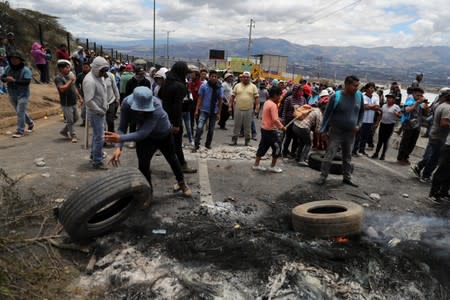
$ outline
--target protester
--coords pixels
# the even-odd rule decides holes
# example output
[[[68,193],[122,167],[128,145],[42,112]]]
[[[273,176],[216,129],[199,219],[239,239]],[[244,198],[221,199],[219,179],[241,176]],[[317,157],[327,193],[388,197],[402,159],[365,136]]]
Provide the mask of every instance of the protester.
[[[5,69],[8,65],[8,62],[6,54],[6,48],[4,44],[4,38],[0,33],[0,78],[4,73]],[[7,84],[0,80],[0,95],[7,93]]]
[[[281,173],[282,169],[275,165],[281,154],[281,142],[279,133],[277,129],[282,129],[284,132],[286,129],[280,120],[278,113],[278,103],[281,98],[282,92],[280,88],[275,86],[270,88],[269,93],[269,98],[266,102],[263,109],[261,125],[261,138],[256,155],[256,159],[252,168],[254,170],[266,171],[266,168],[260,165],[260,160],[267,152],[269,148],[272,148],[272,159],[270,167],[267,170],[274,173]]]
[[[73,67],[75,71],[76,74],[78,74],[82,72],[82,66],[85,59],[86,61],[86,56],[84,52],[84,48],[81,46],[77,46],[77,48],[74,52],[71,57],[73,63]],[[93,62],[92,60],[91,64]]]
[[[82,98],[83,99],[84,99],[83,87],[83,81],[86,75],[90,72],[91,68],[89,62],[85,61],[83,64],[82,72],[78,74],[75,82],[78,92]],[[81,116],[82,122],[79,127],[84,127],[86,124],[86,106],[83,100],[81,106]]]
[[[433,176],[431,188],[429,194],[430,200],[436,203],[442,203],[442,200],[450,201],[449,189],[450,185],[450,132],[446,138],[445,143],[440,152],[439,164]]]
[[[245,145],[249,145],[250,139],[251,126],[253,118],[253,106],[254,108],[254,113],[259,114],[259,95],[258,90],[254,84],[250,82],[250,72],[246,71],[242,73],[242,82],[235,85],[233,89],[229,111],[230,113],[234,109],[234,130],[232,138],[232,145],[237,145],[237,140],[242,126],[244,127]]]
[[[259,85],[259,91],[258,89],[260,107],[260,114],[258,117],[262,114],[263,108],[265,102],[268,98],[269,97],[265,82],[260,82]],[[291,89],[290,90],[291,92]]]
[[[56,52],[56,59],[59,60],[61,59],[70,60],[69,54],[67,50],[67,46],[64,44],[60,44],[57,51]]]
[[[306,166],[308,165],[306,161],[311,147],[311,130],[315,135],[320,134],[320,130],[322,123],[322,113],[320,109],[316,107],[312,107],[308,105],[303,106],[305,107],[309,107],[309,111],[303,119],[297,117],[295,111],[294,114],[295,121],[293,122],[293,126],[292,130],[294,135],[294,137],[297,141],[297,150],[295,154],[295,158],[300,166]],[[297,112],[301,106],[295,106]]]
[[[70,61],[66,60],[58,60],[57,63],[58,73],[55,79],[55,84],[58,90],[60,98],[60,102],[64,116],[65,122],[65,126],[59,133],[66,138],[71,139],[71,143],[77,143],[78,139],[75,129],[74,125],[79,118],[77,106],[77,100],[79,99],[81,103],[82,101],[75,84],[76,79],[75,75],[71,71],[71,65]]]
[[[105,81],[106,85],[108,108],[106,115],[107,130],[114,133],[114,122],[116,114],[117,108],[120,103],[120,94],[116,82],[114,74],[111,72],[107,72],[105,76]]]
[[[45,83],[50,83],[50,67],[51,61],[53,57],[52,52],[47,42],[44,42],[43,45],[43,50],[45,51],[46,55],[45,60],[46,58],[45,71]]]
[[[47,83],[46,68],[47,61],[46,60],[46,53],[42,45],[38,42],[34,42],[32,46],[31,55],[33,59],[33,61],[39,71],[40,75],[40,83]]]
[[[321,174],[317,183],[321,185],[325,184],[331,166],[331,162],[334,158],[339,148],[341,148],[343,165],[343,183],[356,187],[359,187],[351,179],[351,152],[354,141],[355,135],[359,130],[362,123],[364,112],[364,102],[362,94],[358,90],[359,80],[356,76],[352,75],[345,78],[344,85],[344,90],[337,92],[331,97],[324,113],[322,126],[321,130],[323,138],[328,138],[329,141],[328,148],[321,166]]]
[[[364,111],[363,122],[361,127],[359,131],[356,135],[355,141],[352,153],[353,156],[359,156],[359,154],[368,156],[369,155],[365,152],[366,144],[369,143],[372,136],[373,126],[375,115],[375,111],[378,111],[380,107],[379,104],[379,98],[375,91],[375,83],[369,82],[364,87],[365,91],[363,95],[364,99]],[[359,153],[358,155],[357,150]]]
[[[232,91],[232,85],[234,78],[232,73],[226,73],[224,76],[224,80],[222,84],[223,92],[223,99],[219,123],[218,121],[219,128],[223,130],[227,130],[226,123],[230,116],[229,109],[229,104],[231,99]]]
[[[421,81],[423,80],[424,74],[420,72],[416,73],[416,79],[412,82],[411,87],[414,88],[419,88],[420,86]]]
[[[94,59],[91,65],[91,71],[86,76],[83,81],[83,89],[84,99],[86,106],[88,119],[93,130],[91,146],[91,159],[94,169],[107,169],[106,165],[103,162],[103,152],[102,152],[104,141],[103,137],[104,131],[105,116],[108,109],[108,103],[106,85],[104,77],[109,69],[109,64],[104,58],[99,56]]]
[[[194,123],[197,123],[197,120],[195,119],[194,112],[195,108],[197,105],[199,95],[198,93],[200,88],[204,81],[205,80],[202,80],[203,75],[206,79],[207,70],[206,72],[199,73],[201,72],[196,69],[192,70],[192,71],[190,80],[188,84],[188,89],[192,95],[193,101],[193,108],[191,111],[191,130],[193,133],[194,129]]]
[[[121,102],[122,104],[123,99],[127,96],[127,92],[126,88],[129,80],[135,75],[133,71],[134,71],[134,69],[133,65],[129,64],[128,63],[125,67],[125,69],[121,76],[121,79],[119,89]]]
[[[392,82],[390,89],[390,95],[391,93],[394,97],[394,104],[398,105],[399,107],[401,104],[402,96],[399,84],[396,82]]]
[[[160,150],[169,164],[177,180],[177,184],[174,187],[175,190],[182,190],[183,196],[192,197],[192,192],[185,182],[181,167],[176,155],[173,140],[172,127],[167,114],[163,109],[160,99],[154,96],[149,88],[144,86],[140,86],[135,89],[131,95],[125,98],[121,105],[120,122],[118,133],[109,132],[105,132],[105,141],[113,143],[117,143],[115,150],[109,162],[117,167],[120,163],[120,159],[124,142],[132,141],[136,141],[136,151],[139,169],[146,178],[150,185],[152,193],[153,189],[151,178],[151,171],[150,166],[151,160],[156,151]],[[135,132],[126,134],[129,123],[132,118],[137,125],[137,129]]]
[[[166,73],[166,79],[163,85],[159,91],[159,97],[162,101],[163,107],[167,113],[171,122],[174,139],[175,152],[180,163],[184,173],[194,173],[198,170],[188,167],[187,161],[185,159],[182,147],[183,128],[182,123],[182,102],[188,92],[186,84],[186,76],[191,72],[185,61],[180,61],[173,64],[169,72]]]
[[[24,136],[25,132],[25,122],[28,126],[27,132],[32,132],[35,125],[31,117],[27,114],[26,109],[30,95],[30,90],[29,86],[31,81],[32,75],[31,70],[25,66],[25,60],[23,54],[19,51],[9,52],[8,56],[9,66],[7,66],[1,78],[3,82],[7,83],[7,88],[10,102],[17,114],[17,125],[16,130],[12,135],[13,138],[20,138]]]
[[[441,149],[445,143],[448,134],[450,129],[450,91],[446,91],[439,95],[439,101],[440,103],[435,110],[434,115],[433,124],[430,132],[430,136],[422,160],[417,163],[413,168],[414,173],[419,177],[421,182],[426,183],[431,182],[431,176],[438,163]]]
[[[16,44],[15,41],[15,34],[12,32],[8,32],[6,38],[7,36],[7,42],[5,46],[6,51],[6,55],[9,56],[13,53],[17,53],[18,49]]]
[[[200,141],[203,134],[204,127],[208,120],[208,131],[205,146],[207,149],[211,149],[211,145],[214,134],[215,124],[217,120],[220,120],[220,111],[222,107],[222,100],[224,97],[222,85],[218,80],[216,71],[212,69],[209,73],[209,80],[201,85],[199,92],[199,96],[196,108],[195,109],[195,116],[198,120],[195,137],[194,152],[198,150],[200,146]]]
[[[410,165],[409,156],[412,152],[415,146],[420,133],[421,123],[421,119],[422,109],[420,104],[424,101],[424,91],[419,87],[412,89],[412,97],[408,97],[403,109],[405,111],[402,116],[401,120],[403,135],[400,144],[398,153],[397,158],[398,163],[402,165]]]
[[[168,69],[164,67],[161,68],[161,69],[156,72],[154,77],[155,83],[152,87],[152,91],[154,96],[158,97],[159,90],[163,84],[166,77],[166,72],[167,74]]]
[[[396,123],[398,119],[401,115],[401,110],[399,106],[395,102],[395,94],[386,94],[386,102],[381,109],[380,122],[378,140],[375,152],[371,157],[375,159],[378,158],[381,148],[384,147],[379,158],[380,160],[384,160],[385,156],[388,146],[389,140],[393,132]]]
[[[287,127],[285,134],[283,147],[282,152],[282,157],[288,157],[295,158],[297,151],[297,140],[293,132],[293,124],[288,125],[293,118],[294,106],[302,106],[306,104],[306,100],[304,97],[303,85],[295,84],[292,89],[292,94],[285,99],[283,107],[282,120],[283,124]],[[288,149],[292,140],[292,145],[291,150]]]
[[[151,83],[145,76],[145,71],[143,67],[142,66],[138,66],[135,68],[135,72],[134,76],[127,81],[125,91],[125,97],[126,97],[132,94],[135,88],[139,86],[145,86],[151,89]],[[129,129],[130,133],[136,131],[136,125],[132,119],[130,122],[130,127]],[[135,146],[135,142],[130,142],[128,145],[129,148],[134,148]]]

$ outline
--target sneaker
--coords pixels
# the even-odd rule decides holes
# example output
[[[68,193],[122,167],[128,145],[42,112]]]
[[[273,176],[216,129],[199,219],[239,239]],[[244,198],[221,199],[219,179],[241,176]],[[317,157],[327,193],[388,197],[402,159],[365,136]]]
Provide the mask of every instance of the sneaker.
[[[92,164],[94,169],[101,170],[106,170],[108,169],[106,165],[102,162],[96,162],[98,163],[94,163]]]
[[[183,165],[181,167],[182,172],[185,173],[196,173],[197,171],[197,169],[191,168],[187,166],[187,164]]]
[[[20,138],[24,136],[24,133],[18,131],[12,134],[12,138]]]
[[[192,197],[192,192],[188,186],[183,182],[179,183],[178,184],[178,185],[181,191],[182,191],[182,195],[185,197]]]
[[[78,139],[76,135],[72,135],[71,142],[73,143],[77,143],[78,141]]]
[[[261,171],[266,171],[266,168],[260,165],[253,165],[252,168],[252,170]]]
[[[427,197],[427,201],[428,200],[434,204],[442,204],[442,201],[440,197],[436,195],[429,195],[431,196]]]
[[[270,172],[276,173],[280,173],[284,171],[283,170],[277,166],[270,166],[267,170]]]
[[[354,187],[358,187],[360,186],[349,179],[343,179],[343,184],[349,185]]]
[[[364,151],[359,151],[359,154],[366,156],[368,156],[368,154]]]
[[[30,126],[29,124],[28,127],[27,132],[29,133],[33,132],[33,130],[35,125],[33,122]]]
[[[374,153],[371,157],[371,158],[376,159],[378,158],[378,153]]]
[[[59,134],[66,138],[70,138],[69,137],[68,133],[64,131],[60,131],[59,133],[61,133]]]
[[[317,181],[316,184],[320,186],[324,185],[326,182],[326,177],[321,176]]]
[[[209,151],[210,150],[213,148],[209,145],[205,145],[205,149],[206,147]]]
[[[308,166],[308,163],[304,161],[298,161],[298,165],[301,166]]]
[[[415,175],[419,178],[421,178],[421,171],[417,165],[413,167],[411,167],[411,168]]]
[[[422,177],[418,180],[422,183],[428,183],[426,184],[431,183],[431,178]]]

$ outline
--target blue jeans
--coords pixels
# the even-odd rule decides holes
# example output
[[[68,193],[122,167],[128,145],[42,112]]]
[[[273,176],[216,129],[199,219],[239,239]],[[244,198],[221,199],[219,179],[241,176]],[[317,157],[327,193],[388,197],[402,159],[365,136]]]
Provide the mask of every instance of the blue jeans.
[[[88,112],[88,120],[90,121],[93,131],[91,146],[91,158],[93,163],[96,164],[102,162],[103,157],[102,156],[102,150],[104,142],[103,136],[104,132],[105,116],[90,112]]]
[[[184,112],[183,111],[182,116],[186,130],[186,133],[190,144],[192,142],[192,138],[191,123],[191,119],[190,112]]]
[[[217,119],[215,114],[211,116],[210,115],[209,113],[201,111],[200,113],[196,131],[195,138],[195,146],[197,149],[200,145],[201,136],[202,136],[204,128],[205,125],[207,120],[209,119],[207,136],[205,144],[206,147],[210,147],[213,138],[215,125]]]
[[[423,169],[422,177],[427,178],[431,178],[431,176],[438,163],[440,155],[440,151],[443,145],[444,144],[440,141],[436,140],[429,140],[429,142],[427,145],[423,158],[417,165],[421,171]]]
[[[15,93],[10,88],[9,95],[9,100],[11,104],[14,108],[16,112],[17,116],[17,125],[16,132],[24,133],[25,129],[25,123],[29,125],[29,126],[33,124],[33,120],[31,118],[26,112],[26,108],[29,100],[29,96],[27,95],[23,95]]]

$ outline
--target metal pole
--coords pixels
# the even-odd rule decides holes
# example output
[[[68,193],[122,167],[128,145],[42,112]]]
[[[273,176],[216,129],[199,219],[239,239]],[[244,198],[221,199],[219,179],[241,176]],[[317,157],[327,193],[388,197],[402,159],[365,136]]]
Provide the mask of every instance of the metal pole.
[[[154,67],[156,62],[155,58],[156,44],[155,38],[156,34],[155,28],[156,30],[156,0],[154,0],[153,3],[153,65]]]
[[[67,48],[69,54],[70,56],[70,35],[68,31],[66,34]]]
[[[112,61],[114,55],[114,51],[112,47],[111,49],[111,54],[110,52],[111,55],[110,56]]]
[[[103,47],[104,46],[100,45],[100,56],[103,56]]]
[[[166,33],[167,31],[167,36],[166,51],[167,62],[166,63],[166,67],[169,67],[169,58],[170,60],[169,55],[169,36],[171,32],[175,32],[175,30],[167,30]]]
[[[43,43],[43,35],[42,28],[41,24],[38,24],[39,30],[39,35],[41,46]]]
[[[97,50],[96,52],[97,49],[96,46],[96,42],[94,42],[94,53],[97,54]]]
[[[89,39],[86,39],[86,50],[89,50]]]
[[[250,54],[251,44],[252,28],[255,28],[255,22],[252,18],[250,21],[250,23],[249,28],[250,26],[249,35],[248,50],[248,54],[247,61],[251,60],[250,59]]]

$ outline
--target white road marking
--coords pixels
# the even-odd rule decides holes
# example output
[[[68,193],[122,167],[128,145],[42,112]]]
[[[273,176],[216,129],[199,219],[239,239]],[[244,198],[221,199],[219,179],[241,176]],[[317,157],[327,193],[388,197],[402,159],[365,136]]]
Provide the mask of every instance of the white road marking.
[[[207,160],[202,159],[198,159],[199,164],[198,171],[199,176],[200,192],[200,197],[201,205],[205,206],[210,207],[214,206],[214,203],[212,195],[209,177],[208,173],[208,169]]]
[[[381,168],[386,170],[396,175],[405,179],[409,179],[409,176],[404,176],[406,175],[402,173],[397,171],[394,169],[378,162],[376,160],[368,158],[369,157],[361,157],[364,159],[376,165]]]

